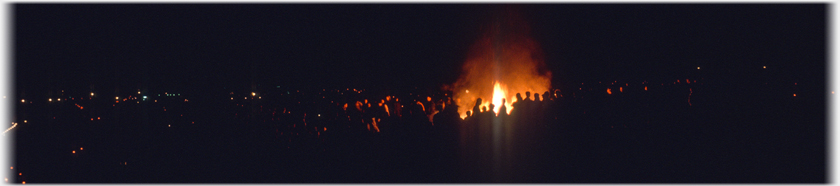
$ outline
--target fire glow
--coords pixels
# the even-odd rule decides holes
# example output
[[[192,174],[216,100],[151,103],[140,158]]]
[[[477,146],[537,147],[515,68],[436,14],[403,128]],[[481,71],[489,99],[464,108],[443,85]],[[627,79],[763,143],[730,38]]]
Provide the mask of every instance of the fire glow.
[[[512,11],[503,11],[480,39],[473,44],[463,66],[463,72],[460,78],[454,83],[443,88],[450,90],[454,93],[453,98],[457,101],[459,106],[458,111],[462,119],[466,117],[466,111],[471,110],[476,104],[476,99],[481,98],[483,102],[478,105],[488,107],[491,103],[495,105],[493,110],[498,115],[503,99],[507,100],[504,105],[508,114],[513,110],[513,103],[520,100],[513,99],[517,93],[522,94],[524,99],[525,92],[529,91],[533,94],[543,94],[550,89],[551,73],[545,66],[541,50],[538,43],[529,36],[529,29],[520,16]]]

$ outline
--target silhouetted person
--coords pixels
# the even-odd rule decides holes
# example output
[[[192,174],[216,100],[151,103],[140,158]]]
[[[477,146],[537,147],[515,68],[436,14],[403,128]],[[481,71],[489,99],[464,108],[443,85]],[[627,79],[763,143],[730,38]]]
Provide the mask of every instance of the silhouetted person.
[[[555,97],[556,96],[552,95],[549,91],[545,91],[543,94],[543,101],[551,101],[549,100],[553,101]]]
[[[482,100],[480,99],[482,98],[478,98],[475,103],[475,106],[473,108],[472,113],[476,115],[480,112],[480,105]]]
[[[526,91],[526,94],[525,101],[531,101],[530,96],[531,96],[531,92],[530,91]]]
[[[441,111],[442,113],[443,107],[443,105],[437,104],[436,103],[435,108],[432,113],[432,114],[429,115],[430,122],[432,122],[434,126],[434,124],[436,120],[434,120],[439,118],[438,114],[439,115]]]
[[[502,98],[502,101],[500,109],[499,116],[507,115],[507,107],[505,106],[506,100],[505,98]]]
[[[516,99],[515,102],[512,103],[512,107],[514,108],[509,115],[514,116],[518,115],[522,109],[520,108],[523,102],[523,97],[522,99],[521,93],[516,93],[515,98]]]
[[[468,115],[465,117],[470,117],[471,115],[471,111],[466,111],[466,115]]]

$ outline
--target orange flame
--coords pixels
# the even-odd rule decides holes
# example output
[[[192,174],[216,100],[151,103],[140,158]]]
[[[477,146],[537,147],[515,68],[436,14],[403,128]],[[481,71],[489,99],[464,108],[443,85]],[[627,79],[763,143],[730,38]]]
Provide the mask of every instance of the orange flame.
[[[493,110],[497,113],[501,106],[501,99],[505,98],[508,113],[513,110],[512,104],[517,101],[512,99],[516,93],[520,93],[524,95],[526,91],[542,94],[550,89],[551,72],[548,71],[542,58],[542,52],[538,43],[529,36],[529,27],[524,22],[520,15],[512,11],[503,11],[491,25],[487,25],[485,34],[471,46],[467,60],[463,64],[461,77],[454,83],[442,88],[453,91],[453,100],[460,100],[458,111],[462,118],[466,118],[466,111],[471,110],[476,104],[476,99],[481,98],[482,102],[477,105],[489,107],[490,102],[495,105]]]
[[[492,102],[495,106],[493,111],[494,111],[498,117],[498,115],[501,108],[502,103],[502,99],[504,99],[507,101],[503,104],[506,106],[506,113],[510,113],[511,112],[513,108],[510,101],[507,100],[511,100],[506,96],[506,92],[502,87],[501,89],[501,85],[499,82],[495,82],[494,87]]]

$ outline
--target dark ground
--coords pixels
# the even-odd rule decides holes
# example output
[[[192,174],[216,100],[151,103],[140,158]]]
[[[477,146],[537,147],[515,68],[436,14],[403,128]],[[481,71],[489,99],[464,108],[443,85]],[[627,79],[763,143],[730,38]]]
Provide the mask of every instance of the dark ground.
[[[372,183],[506,182],[529,183],[821,183],[826,181],[826,126],[823,94],[778,82],[765,85],[747,84],[736,90],[718,88],[710,83],[685,85],[650,85],[650,91],[645,91],[639,86],[626,87],[624,92],[608,95],[601,91],[564,92],[544,121],[518,125],[510,150],[501,160],[502,171],[494,174],[488,143],[460,142],[445,134],[457,134],[458,127],[426,126],[409,120],[393,121],[380,133],[338,128],[341,122],[307,116],[310,124],[332,128],[317,135],[313,132],[289,130],[280,122],[260,122],[258,118],[267,118],[268,112],[260,112],[260,106],[280,108],[287,101],[310,100],[299,97],[287,97],[250,103],[243,100],[230,101],[228,95],[219,94],[213,99],[195,99],[185,103],[178,98],[158,98],[159,102],[119,103],[114,108],[106,97],[75,102],[87,105],[82,111],[67,101],[60,104],[31,104],[18,107],[18,117],[28,118],[29,123],[15,128],[16,148],[15,172],[24,172],[16,179],[36,183]],[[90,121],[90,116],[102,116],[102,120]],[[690,107],[687,100],[690,87],[692,94]],[[305,133],[290,136],[289,132]],[[594,91],[605,87],[596,85]],[[286,135],[277,135],[282,129]]]

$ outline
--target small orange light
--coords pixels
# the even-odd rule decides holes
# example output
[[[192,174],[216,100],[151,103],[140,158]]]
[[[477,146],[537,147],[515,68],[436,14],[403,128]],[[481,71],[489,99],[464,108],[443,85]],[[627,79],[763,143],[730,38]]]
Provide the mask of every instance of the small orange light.
[[[80,150],[83,150],[83,147],[80,147]]]
[[[76,152],[77,151],[73,151],[71,152],[75,154]]]
[[[91,122],[92,121],[95,119],[91,118]]]
[[[19,176],[23,174],[21,173],[19,173]]]
[[[25,180],[24,182],[23,180],[22,184],[26,184]]]
[[[796,97],[796,94],[793,94],[793,97]]]

